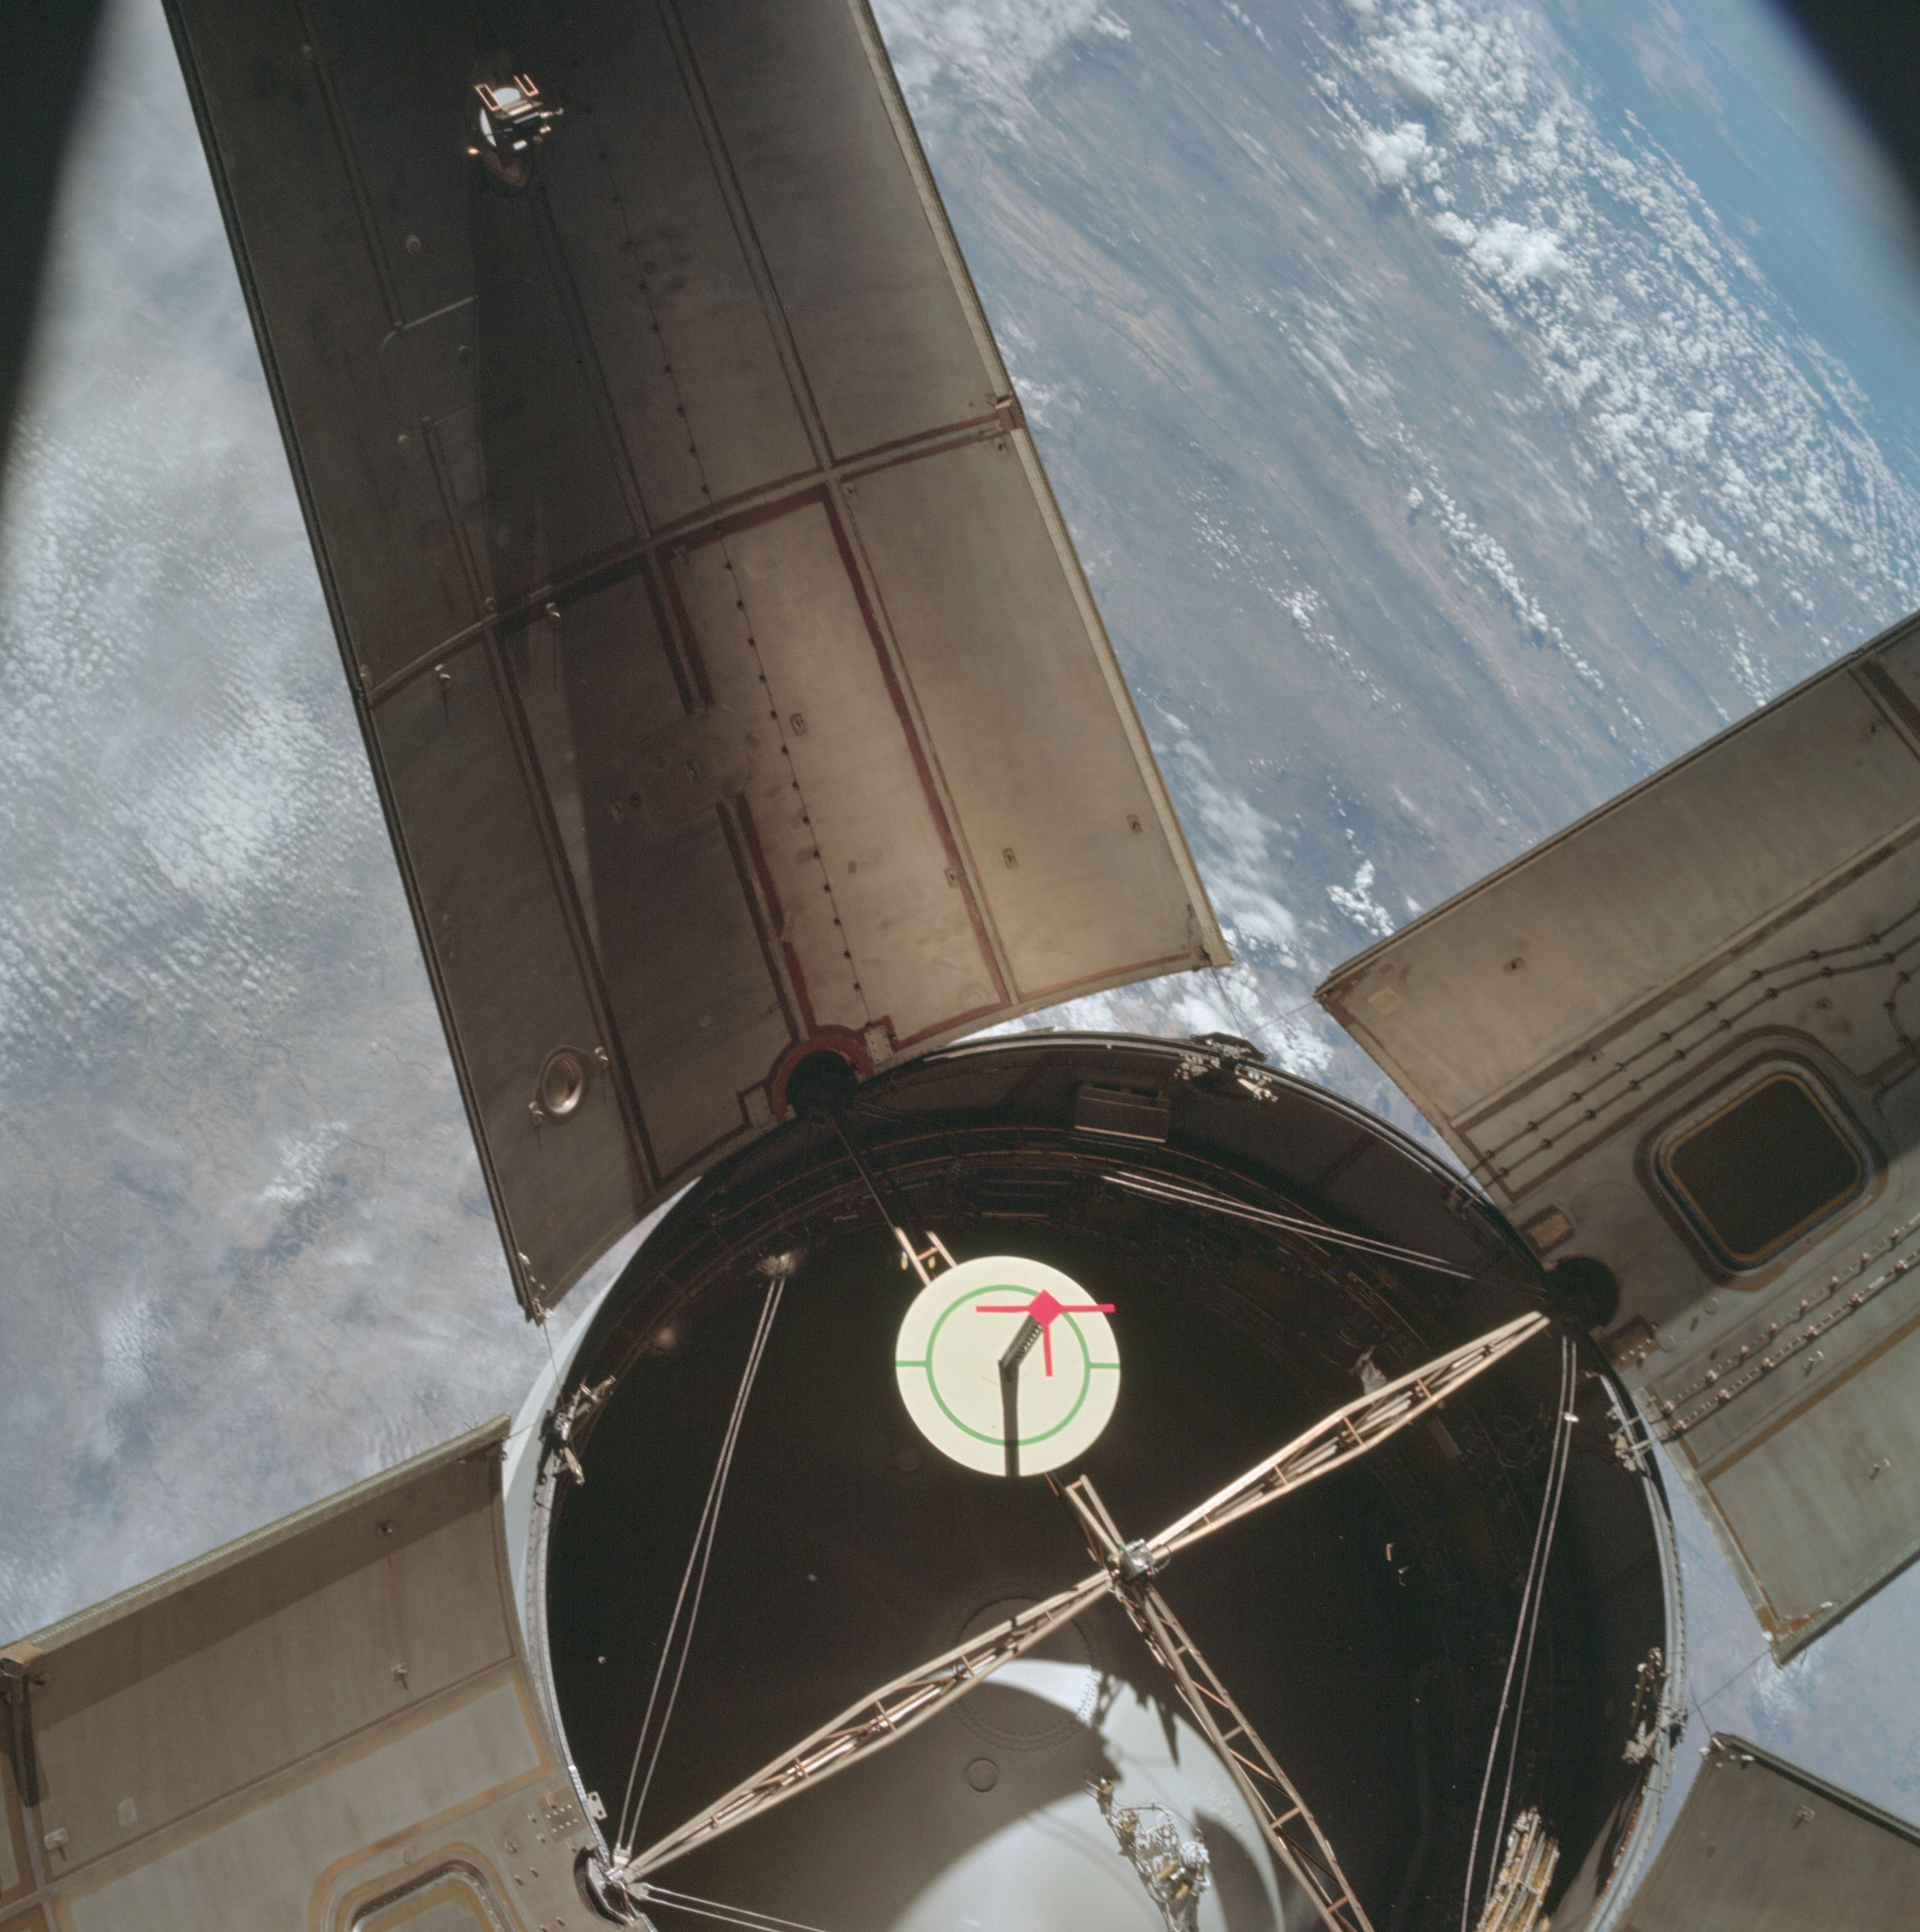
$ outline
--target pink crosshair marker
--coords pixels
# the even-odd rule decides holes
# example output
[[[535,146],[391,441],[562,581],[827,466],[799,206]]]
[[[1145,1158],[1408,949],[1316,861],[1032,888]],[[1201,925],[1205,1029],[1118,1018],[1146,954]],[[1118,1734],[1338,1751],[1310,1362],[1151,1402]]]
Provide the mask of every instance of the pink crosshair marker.
[[[1040,1323],[1043,1344],[1045,1374],[1050,1378],[1053,1372],[1050,1329],[1055,1318],[1064,1314],[1096,1312],[1104,1313],[1114,1312],[1114,1304],[1086,1304],[1070,1306],[1060,1304],[1049,1290],[1043,1289],[1028,1303],[1016,1305],[976,1304],[976,1312],[1024,1315]]]

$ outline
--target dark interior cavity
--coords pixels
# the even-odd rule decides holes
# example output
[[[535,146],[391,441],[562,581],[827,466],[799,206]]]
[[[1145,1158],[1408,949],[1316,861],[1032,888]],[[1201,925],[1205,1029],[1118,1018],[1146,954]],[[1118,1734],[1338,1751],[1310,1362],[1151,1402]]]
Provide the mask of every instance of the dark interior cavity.
[[[893,1376],[895,1330],[915,1290],[888,1220],[932,1229],[958,1258],[1014,1252],[1058,1267],[1114,1309],[1124,1378],[1113,1419],[1080,1465],[1128,1536],[1152,1533],[1382,1375],[1393,1377],[1522,1310],[1542,1293],[1536,1264],[1451,1176],[1376,1120],[1226,1055],[1073,1040],[964,1049],[868,1084],[843,1116],[887,1199],[886,1216],[830,1121],[797,1120],[692,1190],[647,1242],[597,1318],[575,1378],[617,1383],[577,1439],[587,1478],[554,1496],[545,1606],[559,1712],[582,1778],[618,1819],[657,1660],[770,1279],[754,1263],[798,1248],[740,1432],[684,1677],[633,1843],[648,1844],[875,1686],[1092,1568],[1071,1514],[1046,1478],[983,1476],[946,1460],[914,1427]],[[1312,1805],[1380,1932],[1456,1924],[1485,1759],[1544,1495],[1558,1394],[1559,1344],[1544,1337],[1360,1462],[1229,1528],[1168,1567],[1160,1587]],[[914,1926],[990,1847],[992,1873],[1060,1932],[1107,1932],[1114,1851],[1085,1784],[1118,1770],[1108,1744],[1120,1722],[1157,1727],[1205,1790],[1166,1676],[1114,1605],[1101,1604],[1038,1654],[1080,1702],[994,1681],[863,1766],[807,1791],[658,1875],[676,1889],[836,1932]],[[1624,1845],[1647,1774],[1623,1762],[1639,1666],[1667,1640],[1658,1489],[1616,1454],[1615,1384],[1582,1341],[1571,1456],[1513,1772],[1514,1806],[1538,1804],[1563,1846],[1555,1923],[1580,1924]],[[1262,1846],[1196,1815],[1215,1857],[1211,1923],[1245,1932],[1272,1922]],[[1113,1184],[1126,1174],[1173,1178],[1222,1200],[1318,1220],[1319,1238],[1139,1198]],[[1132,1091],[1168,1123],[1162,1143],[1088,1130],[1086,1089]],[[1436,1264],[1393,1263],[1342,1243],[1342,1234],[1392,1241]]]

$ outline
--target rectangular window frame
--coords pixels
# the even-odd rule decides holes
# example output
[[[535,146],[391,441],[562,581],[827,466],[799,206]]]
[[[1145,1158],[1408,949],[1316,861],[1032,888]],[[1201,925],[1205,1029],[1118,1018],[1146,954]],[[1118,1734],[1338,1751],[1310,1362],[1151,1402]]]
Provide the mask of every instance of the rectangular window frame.
[[[1652,1140],[1645,1168],[1660,1196],[1718,1269],[1737,1276],[1760,1274],[1817,1229],[1840,1220],[1874,1192],[1884,1164],[1874,1143],[1819,1072],[1798,1057],[1775,1054],[1747,1066],[1662,1129]],[[1673,1167],[1675,1150],[1748,1102],[1770,1084],[1784,1080],[1799,1089],[1854,1161],[1856,1175],[1850,1189],[1832,1196],[1756,1250],[1736,1250]]]

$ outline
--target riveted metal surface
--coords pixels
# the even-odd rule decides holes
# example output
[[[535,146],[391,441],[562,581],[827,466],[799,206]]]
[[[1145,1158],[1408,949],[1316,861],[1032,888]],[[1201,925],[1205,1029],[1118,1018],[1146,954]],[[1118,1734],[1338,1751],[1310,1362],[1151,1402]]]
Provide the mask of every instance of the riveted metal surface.
[[[27,1826],[16,1786],[10,1748],[0,1759],[0,1911],[16,1904],[33,1889],[32,1868],[27,1840]],[[10,1747],[12,1741],[14,1713],[10,1707],[5,1714]]]
[[[347,1923],[359,1906],[452,1860],[536,1922],[574,1909],[572,1862],[592,1837],[536,1712],[509,1594],[500,1497],[503,1419],[45,1632],[34,1718],[42,1796],[32,1827],[46,1849],[44,1893],[58,1923],[76,1932],[137,1925],[158,1932],[216,1926],[310,1932]]]
[[[1564,833],[1340,969],[1320,991],[1322,1002],[1415,1098],[1496,1201],[1552,1252],[1604,1263],[1618,1282],[1616,1358],[1712,1518],[1778,1658],[1788,1656],[1920,1552],[1920,1422],[1910,1396],[1920,1350],[1920,1006],[1906,990],[1920,959],[1920,623],[1910,620]],[[1673,1150],[1767,1091],[1798,1094],[1809,1160],[1860,1171],[1742,1256],[1741,1239],[1712,1227],[1673,1168]],[[1792,1145],[1763,1148],[1750,1136],[1714,1154],[1768,1227],[1764,1162],[1793,1161]]]
[[[862,1037],[860,1072],[1050,1000],[1227,956],[862,0],[736,0],[532,9],[483,26],[465,5],[169,0],[178,40],[518,1291],[530,1312],[549,1305],[654,1198],[772,1122],[786,1068],[811,1040]],[[476,86],[526,73],[562,115],[518,194],[471,156]],[[538,1072],[563,1044],[598,1053],[582,1105],[562,1120],[536,1108]]]
[[[1715,1737],[1672,1831],[1628,1914],[1626,1932],[1837,1932],[1839,1928],[1886,1932],[1920,1922],[1920,1831],[1737,1738]]]

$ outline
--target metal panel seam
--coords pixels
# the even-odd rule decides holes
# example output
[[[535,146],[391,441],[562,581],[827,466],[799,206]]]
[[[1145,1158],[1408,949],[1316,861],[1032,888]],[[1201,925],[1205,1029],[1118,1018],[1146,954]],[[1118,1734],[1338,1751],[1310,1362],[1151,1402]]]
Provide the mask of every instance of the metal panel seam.
[[[1486,894],[1546,853],[1572,840],[1592,826],[1772,715],[1782,704],[1838,678],[1846,678],[1920,627],[1920,615],[1904,617],[1859,647],[1750,713],[1708,740],[1599,806],[1468,886],[1336,967],[1315,992],[1322,1005],[1343,986],[1358,981],[1376,960],[1426,926],[1436,923],[1460,907]]]
[[[1704,1484],[1718,1479],[1784,1430],[1790,1427],[1888,1352],[1920,1330],[1920,1314],[1916,1314],[1902,1326],[1884,1336],[1839,1371],[1823,1381],[1819,1393],[1810,1395],[1760,1426],[1752,1436],[1731,1449],[1722,1457],[1694,1464]]]
[[[589,939],[587,925],[548,788],[540,776],[538,759],[518,686],[496,634],[486,640],[487,651],[524,791],[576,969],[603,1047],[617,1050],[620,1038],[598,954]],[[623,1054],[620,1063],[623,1076],[614,1082],[627,1132],[629,1156],[639,1155],[642,1186],[657,1181],[658,1171],[644,1112],[626,1076]],[[597,1256],[590,1256],[569,1280],[549,1286],[556,1302]]]
[[[1103,675],[1188,896],[1204,958],[1216,968],[1234,963],[1150,744],[1048,477],[1023,420],[1005,432],[1018,457]],[[1012,399],[1014,391],[970,272],[968,269],[868,0],[846,0],[926,219],[998,395]]]
[[[572,267],[558,232],[543,180],[534,182],[534,227],[546,265],[550,284],[556,293],[566,326],[573,337],[578,365],[586,371],[586,383],[599,429],[608,446],[610,463],[636,536],[644,548],[652,533],[652,526],[632,454],[614,403],[599,348],[591,330]]]
[[[127,1845],[116,1846],[78,1867],[70,1881],[54,1879],[46,1887],[57,1903],[95,1893],[263,1808],[272,1808],[291,1792],[333,1769],[376,1754],[396,1739],[426,1727],[508,1685],[514,1686],[524,1713],[524,1666],[511,1655],[472,1673],[410,1709],[386,1714],[256,1780],[208,1799]],[[551,1774],[550,1754],[536,1768],[497,1787],[502,1791]],[[487,1798],[470,1797],[452,1809],[449,1816],[460,1815]],[[530,1732],[537,1755],[547,1754],[544,1733],[537,1729]],[[408,1828],[385,1842],[399,1843],[416,1828]],[[377,1844],[352,1855],[364,1858]]]
[[[1538,1085],[1563,1076],[1602,1046],[1654,1017],[1664,1006],[1707,980],[1755,946],[1794,924],[1920,838],[1920,814],[1849,856],[1840,866],[1808,886],[1798,898],[1777,908],[1723,943],[1715,953],[1683,969],[1640,998],[1639,1004],[1621,1009],[1600,1020],[1582,1037],[1473,1104],[1460,1118],[1462,1131],[1472,1131],[1504,1109],[1516,1104]]]
[[[778,284],[765,254],[677,0],[656,0],[657,10],[728,220],[748,270],[794,405],[818,468],[830,468],[833,460],[824,413],[819,407],[780,296]],[[711,520],[715,506],[709,503],[688,526]]]
[[[994,977],[1000,1004],[1018,999],[1015,977],[998,924],[980,884],[980,874],[966,830],[941,766],[938,749],[927,724],[856,520],[845,512],[844,494],[830,490],[824,493],[828,521],[858,602],[890,696],[902,727],[947,856],[956,870],[970,922]]]
[[[192,1585],[230,1569],[248,1556],[290,1540],[294,1534],[344,1514],[377,1497],[407,1486],[434,1468],[467,1460],[506,1439],[512,1419],[502,1413],[444,1443],[315,1502],[33,1634],[30,1640],[49,1653],[109,1624],[133,1610],[165,1600]]]

